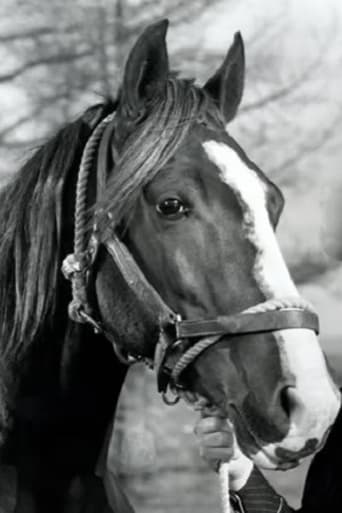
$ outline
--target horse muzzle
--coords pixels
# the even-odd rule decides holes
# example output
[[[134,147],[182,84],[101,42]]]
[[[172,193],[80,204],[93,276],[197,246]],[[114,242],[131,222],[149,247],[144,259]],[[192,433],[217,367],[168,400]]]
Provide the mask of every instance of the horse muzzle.
[[[298,465],[302,459],[319,450],[323,445],[339,411],[340,405],[340,393],[331,379],[317,338],[314,333],[307,330],[285,330],[271,335],[277,348],[279,361],[271,367],[270,362],[252,370],[245,370],[245,381],[244,386],[246,391],[243,397],[229,397],[229,414],[234,423],[239,443],[243,451],[261,467],[272,469],[286,469]],[[269,376],[273,372],[273,381]],[[242,369],[238,375],[243,375]],[[259,343],[256,339],[253,343]],[[266,340],[265,345],[270,342]]]

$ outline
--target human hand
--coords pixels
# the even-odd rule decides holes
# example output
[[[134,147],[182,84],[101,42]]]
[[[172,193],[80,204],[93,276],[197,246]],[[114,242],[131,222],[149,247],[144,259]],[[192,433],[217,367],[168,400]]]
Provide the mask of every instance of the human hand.
[[[229,462],[229,472],[230,488],[236,492],[243,487],[247,481],[253,468],[253,462],[242,453],[237,443],[233,426],[228,419],[222,416],[218,410],[210,409],[210,411],[204,409],[201,417],[196,424],[194,431],[199,441],[200,453],[203,459],[207,461],[210,467],[217,471],[221,462]]]

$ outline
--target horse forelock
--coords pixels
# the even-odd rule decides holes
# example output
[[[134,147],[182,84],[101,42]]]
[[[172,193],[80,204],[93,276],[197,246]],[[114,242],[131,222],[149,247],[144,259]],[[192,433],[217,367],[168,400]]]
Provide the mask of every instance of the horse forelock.
[[[223,121],[215,104],[207,94],[190,80],[180,80],[171,76],[166,83],[164,93],[152,105],[146,117],[129,136],[122,149],[119,159],[115,164],[115,169],[109,179],[104,198],[100,199],[98,207],[100,225],[105,226],[109,223],[116,226],[124,222],[128,223],[135,206],[143,189],[158,173],[175,154],[185,139],[194,122],[202,121],[212,125],[223,126]],[[108,221],[107,213],[112,221]]]
[[[67,212],[67,197],[71,199],[69,208],[73,209],[74,180],[76,181],[78,167],[82,152],[90,133],[89,119],[99,114],[97,109],[89,116],[90,109],[81,117],[68,125],[38,150],[15,176],[11,182],[4,187],[0,195],[0,351],[3,359],[15,359],[46,326],[51,325],[57,306],[57,301],[60,290],[60,265],[63,252],[67,250],[66,229],[71,229],[73,222],[73,211]]]

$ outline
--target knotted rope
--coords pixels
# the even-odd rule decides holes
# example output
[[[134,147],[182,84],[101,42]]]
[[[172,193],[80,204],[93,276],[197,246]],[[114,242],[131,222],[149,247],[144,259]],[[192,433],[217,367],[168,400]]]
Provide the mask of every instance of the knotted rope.
[[[230,505],[230,501],[229,478],[229,462],[221,462],[219,466],[219,475],[220,493],[222,513],[230,513],[231,510]]]
[[[97,331],[98,327],[93,321],[90,316],[91,310],[87,296],[87,281],[86,277],[91,256],[88,238],[88,222],[86,213],[87,209],[87,193],[89,177],[93,164],[95,154],[104,131],[107,126],[114,118],[115,111],[104,118],[96,127],[86,144],[82,156],[79,171],[76,189],[75,217],[74,236],[74,250],[73,254],[68,255],[63,262],[62,270],[66,278],[71,280],[73,299],[69,306],[69,315],[75,322],[90,322]]]
[[[243,311],[242,314],[254,314],[277,310],[282,310],[288,308],[296,308],[306,310],[314,313],[315,311],[312,305],[301,296],[288,298],[274,298],[258,304]],[[182,357],[178,361],[175,366],[172,373],[172,381],[177,384],[181,373],[205,350],[216,343],[221,336],[212,336],[201,340],[184,353]],[[219,473],[220,493],[222,513],[231,513],[230,502],[229,479],[229,462],[221,462],[219,465]],[[195,405],[195,409],[200,410],[206,407],[201,398]]]
[[[74,232],[75,236],[74,241],[74,253],[77,258],[81,258],[86,250],[88,244],[87,237],[87,218],[86,214],[87,206],[87,191],[89,174],[94,162],[94,158],[99,142],[106,127],[114,118],[115,111],[104,118],[97,126],[85,145],[81,160],[77,184],[76,193],[75,224]]]
[[[292,308],[306,310],[314,313],[315,311],[311,304],[299,295],[298,297],[288,298],[274,298],[258,304],[243,311],[242,314],[255,314],[269,311],[282,310],[289,308]],[[184,353],[180,358],[174,367],[172,373],[172,382],[177,383],[182,372],[205,350],[216,343],[221,336],[212,336],[202,339]]]

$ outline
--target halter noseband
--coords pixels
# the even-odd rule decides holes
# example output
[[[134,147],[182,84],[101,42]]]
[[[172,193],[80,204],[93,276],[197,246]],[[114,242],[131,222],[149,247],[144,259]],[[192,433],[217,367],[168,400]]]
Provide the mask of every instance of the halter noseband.
[[[177,400],[170,402],[166,395],[169,386],[175,391],[184,388],[181,383],[181,374],[202,352],[225,336],[231,336],[271,332],[286,329],[304,328],[319,332],[318,317],[309,303],[300,297],[270,300],[233,315],[221,316],[212,319],[184,320],[165,303],[155,288],[149,283],[126,246],[115,233],[111,233],[102,243],[98,239],[95,226],[89,239],[86,221],[87,189],[89,177],[99,145],[97,181],[97,188],[103,190],[106,182],[106,165],[109,141],[113,128],[111,124],[116,114],[112,113],[100,122],[87,142],[82,156],[77,183],[75,217],[74,253],[65,258],[62,268],[64,274],[72,283],[72,301],[69,306],[69,316],[73,321],[91,324],[96,332],[102,332],[111,340],[118,355],[122,359],[122,348],[107,334],[99,321],[95,320],[88,296],[88,285],[90,273],[100,244],[104,245],[131,291],[140,302],[147,304],[157,315],[159,326],[159,339],[156,346],[154,362],[140,355],[129,355],[125,363],[142,360],[156,369],[158,389],[163,395],[164,401],[170,404]]]

